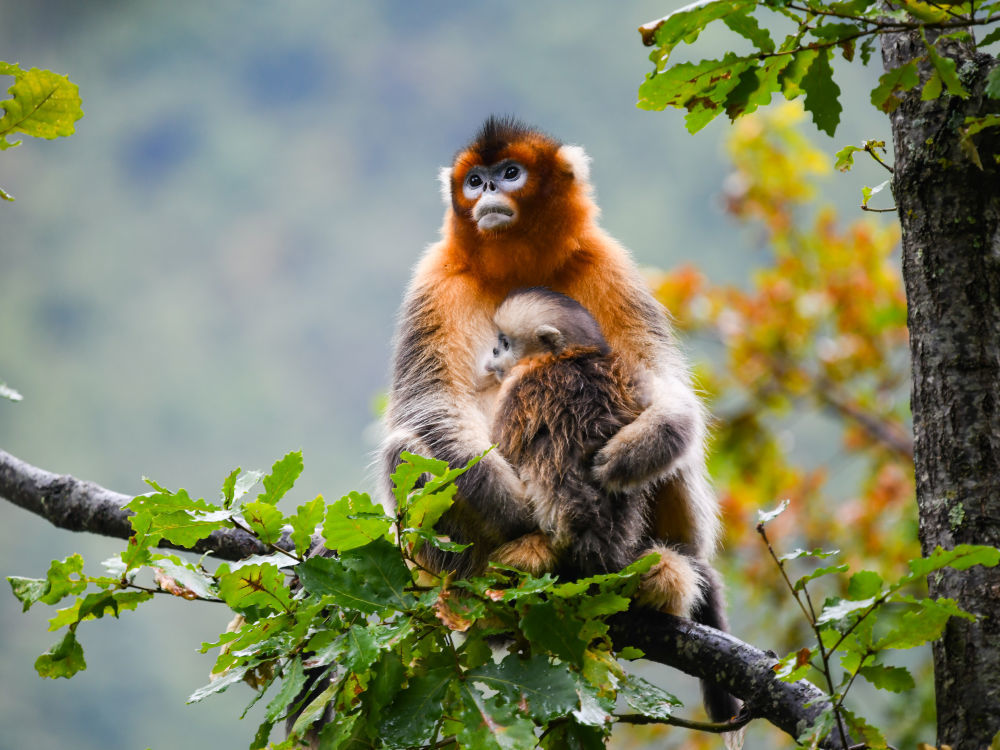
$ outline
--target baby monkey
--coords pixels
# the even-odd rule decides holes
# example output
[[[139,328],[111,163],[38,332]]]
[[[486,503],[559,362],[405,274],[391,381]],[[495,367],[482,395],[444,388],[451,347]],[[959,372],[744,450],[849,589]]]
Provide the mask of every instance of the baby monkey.
[[[705,565],[677,548],[656,543],[650,518],[654,499],[655,484],[613,490],[600,486],[592,477],[593,456],[625,425],[635,420],[647,405],[642,386],[608,344],[592,314],[575,300],[544,287],[513,291],[499,307],[493,319],[498,332],[495,346],[486,358],[485,370],[501,382],[491,436],[498,449],[524,481],[538,530],[504,544],[490,558],[538,574],[549,570],[572,578],[617,571],[649,552],[658,552],[662,560],[645,576],[639,599],[664,611],[688,617],[701,601]]]

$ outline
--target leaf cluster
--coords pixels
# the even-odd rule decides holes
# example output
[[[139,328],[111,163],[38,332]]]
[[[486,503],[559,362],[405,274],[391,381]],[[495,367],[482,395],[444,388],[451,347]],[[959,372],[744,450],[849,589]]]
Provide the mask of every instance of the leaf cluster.
[[[779,679],[792,682],[809,677],[826,686],[832,703],[799,740],[802,745],[814,748],[832,732],[838,732],[843,745],[848,746],[848,738],[861,739],[866,748],[879,749],[888,747],[882,731],[845,706],[845,699],[859,676],[878,689],[895,693],[914,689],[915,681],[907,668],[886,663],[890,652],[918,647],[940,638],[950,617],[976,620],[976,616],[962,609],[953,599],[923,596],[927,576],[947,568],[965,570],[976,565],[993,567],[1000,563],[1000,548],[963,544],[947,551],[939,547],[926,557],[910,560],[908,573],[887,582],[876,571],[862,570],[849,575],[844,596],[827,596],[819,606],[811,589],[819,579],[841,578],[850,570],[847,564],[826,562],[840,554],[836,551],[798,549],[778,556],[764,528],[788,508],[787,500],[774,511],[760,513],[757,529],[791,594],[814,634],[815,643],[792,651],[773,667]],[[793,579],[789,573],[790,564],[822,560],[819,566]]]
[[[619,573],[566,582],[498,566],[468,581],[435,575],[419,566],[419,550],[427,544],[452,552],[465,547],[435,533],[433,525],[454,501],[456,478],[473,464],[453,469],[443,462],[407,454],[393,476],[396,509],[389,513],[362,493],[351,493],[327,505],[320,496],[284,513],[278,506],[302,471],[301,452],[277,460],[269,473],[232,471],[214,504],[147,480],[153,491],[131,501],[133,534],[125,551],[105,562],[106,575],[87,576],[80,555],[53,562],[45,579],[8,578],[25,609],[38,603],[57,605],[69,601],[50,621],[50,630],[66,629],[65,636],[35,663],[41,676],[69,677],[86,667],[77,632],[83,622],[133,609],[158,594],[226,604],[237,616],[224,634],[202,645],[202,651],[218,650],[210,682],[190,695],[195,702],[244,682],[255,690],[249,707],[266,698],[264,717],[249,747],[295,748],[311,736],[323,747],[431,747],[447,739],[475,748],[600,748],[609,734],[619,698],[640,716],[667,721],[678,700],[627,672],[620,659],[642,656],[634,648],[615,655],[604,619],[627,609],[642,575],[656,560],[651,555]],[[211,568],[206,557],[194,562],[154,550],[161,539],[190,547],[219,528],[243,528],[271,548],[271,553]],[[290,731],[285,740],[269,745],[272,729],[284,719]]]
[[[887,6],[875,0],[700,0],[639,28],[644,43],[654,48],[649,57],[656,67],[639,87],[639,107],[659,111],[669,106],[685,109],[687,129],[694,134],[723,111],[733,120],[769,103],[776,93],[790,100],[802,96],[817,128],[833,136],[838,126],[842,109],[831,63],[836,52],[849,62],[857,57],[867,65],[875,49],[875,40],[882,34],[910,30],[919,31],[927,54],[885,73],[871,93],[871,103],[887,113],[898,107],[903,93],[917,88],[925,101],[946,94],[964,98],[970,95],[961,82],[955,60],[944,52],[947,40],[973,41],[968,29],[1000,20],[1000,1],[945,3],[900,0]],[[742,54],[730,50],[719,59],[673,63],[670,55],[681,43],[692,44],[709,25],[719,21],[749,44],[752,50]],[[791,29],[779,43],[759,20],[762,15]],[[982,46],[1000,38],[1000,30],[994,30],[981,41]],[[1000,79],[993,78],[987,94],[996,97]],[[926,66],[930,72],[922,75],[920,66]]]
[[[0,61],[0,75],[14,77],[14,82],[8,89],[10,98],[0,102],[3,115],[0,119],[0,152],[19,145],[22,141],[9,141],[8,137],[18,133],[48,139],[71,135],[74,131],[74,123],[83,116],[78,88],[65,76],[36,68],[24,70],[19,65]],[[12,201],[14,197],[0,188],[0,199]]]

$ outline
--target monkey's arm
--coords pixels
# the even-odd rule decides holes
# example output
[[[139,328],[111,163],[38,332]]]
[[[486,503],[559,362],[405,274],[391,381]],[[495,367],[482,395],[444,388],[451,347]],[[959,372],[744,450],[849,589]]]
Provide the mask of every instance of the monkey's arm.
[[[658,373],[646,372],[642,378],[646,407],[634,421],[624,426],[595,456],[593,467],[595,480],[612,491],[637,487],[670,476],[688,451],[699,450],[705,435],[704,417],[701,406],[690,387],[681,376],[667,370]]]
[[[386,419],[388,434],[382,449],[382,472],[387,485],[403,451],[410,451],[447,461],[453,467],[461,466],[490,448],[489,423],[475,385],[474,355],[468,355],[477,339],[466,330],[475,326],[473,315],[445,317],[432,303],[436,293],[418,289],[410,294],[402,311],[395,353],[393,382]],[[507,461],[497,451],[492,451],[457,480],[458,496],[453,516],[462,515],[461,529],[445,529],[446,534],[462,531],[481,538],[482,542],[498,545],[532,530],[533,526],[524,498],[524,486]],[[456,317],[465,321],[465,330],[455,330],[447,321]]]

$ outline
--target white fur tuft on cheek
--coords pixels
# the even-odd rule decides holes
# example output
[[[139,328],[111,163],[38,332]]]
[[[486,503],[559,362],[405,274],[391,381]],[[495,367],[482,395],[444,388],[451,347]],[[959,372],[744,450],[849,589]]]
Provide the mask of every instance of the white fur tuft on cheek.
[[[452,167],[443,167],[439,169],[438,178],[440,185],[441,198],[446,206],[451,206],[452,202],[452,190],[451,185]]]
[[[570,167],[575,178],[583,182],[588,182],[590,175],[590,165],[591,159],[582,147],[577,145],[563,145],[558,149],[557,156]]]

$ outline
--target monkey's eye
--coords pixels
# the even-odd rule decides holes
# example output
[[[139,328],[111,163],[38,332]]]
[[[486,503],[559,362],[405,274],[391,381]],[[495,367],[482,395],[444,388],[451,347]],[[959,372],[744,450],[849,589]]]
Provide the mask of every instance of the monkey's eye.
[[[501,335],[500,340],[500,342],[505,350],[509,350],[510,346],[509,341],[506,336]]]
[[[513,180],[517,178],[520,173],[520,169],[516,166],[510,166],[506,168],[503,177],[507,180]]]
[[[467,184],[469,187],[476,188],[483,184],[483,179],[480,175],[476,174],[471,174],[467,179]]]
[[[492,353],[494,357],[498,357],[499,355],[499,348],[493,348]]]

